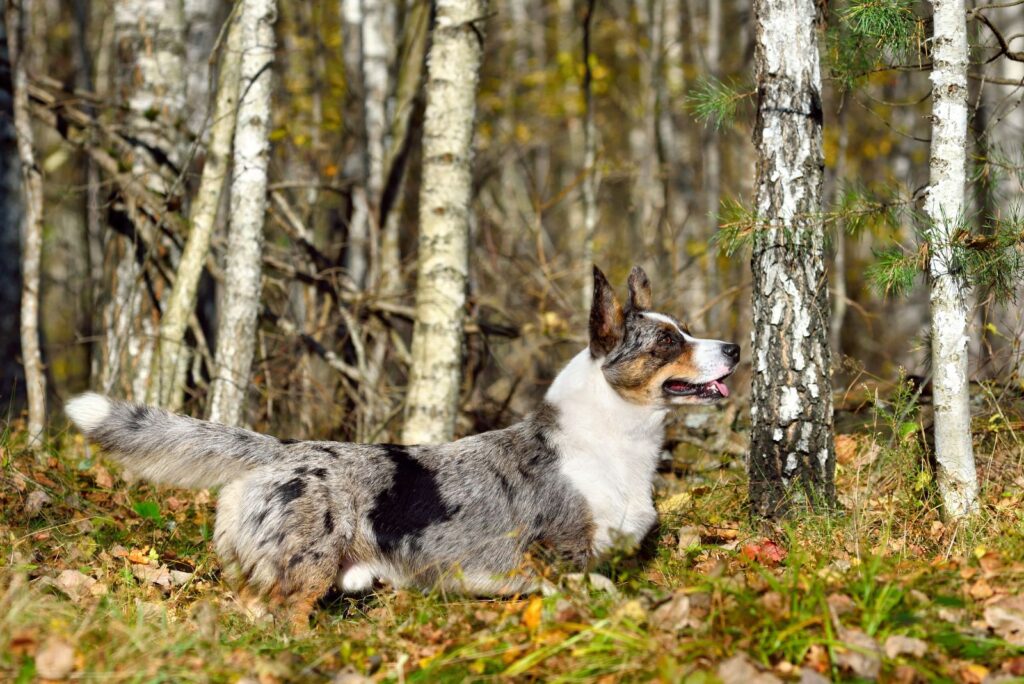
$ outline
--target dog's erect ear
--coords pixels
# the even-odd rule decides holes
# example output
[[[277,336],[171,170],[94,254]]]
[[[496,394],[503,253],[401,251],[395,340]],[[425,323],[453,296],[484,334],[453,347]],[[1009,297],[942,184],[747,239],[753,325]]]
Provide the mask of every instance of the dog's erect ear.
[[[652,302],[652,298],[649,278],[643,269],[638,265],[633,267],[628,279],[629,295],[629,309],[639,311],[645,311],[650,309]]]
[[[620,343],[624,333],[624,319],[622,307],[604,274],[598,267],[594,265],[594,290],[589,322],[590,344],[591,353],[595,357],[601,357],[606,355]]]

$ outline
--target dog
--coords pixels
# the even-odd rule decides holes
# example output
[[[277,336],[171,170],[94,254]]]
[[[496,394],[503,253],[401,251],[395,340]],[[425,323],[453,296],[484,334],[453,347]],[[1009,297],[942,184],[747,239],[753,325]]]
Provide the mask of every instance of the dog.
[[[602,271],[594,266],[593,302],[589,318],[589,342],[555,378],[538,408],[518,424],[447,443],[410,446],[286,440],[87,393],[69,401],[65,411],[86,437],[137,475],[154,482],[194,488],[221,486],[215,527],[214,546],[228,577],[252,597],[267,598],[284,609],[297,629],[307,629],[315,602],[335,585],[346,593],[368,592],[379,582],[398,587],[439,588],[475,595],[509,595],[539,590],[539,574],[524,570],[524,559],[535,554],[584,570],[616,548],[637,544],[657,522],[651,487],[663,441],[666,412],[678,405],[712,403],[730,394],[723,382],[740,361],[737,344],[693,338],[675,317],[652,311],[649,277],[637,266],[628,277],[629,298],[623,307]]]

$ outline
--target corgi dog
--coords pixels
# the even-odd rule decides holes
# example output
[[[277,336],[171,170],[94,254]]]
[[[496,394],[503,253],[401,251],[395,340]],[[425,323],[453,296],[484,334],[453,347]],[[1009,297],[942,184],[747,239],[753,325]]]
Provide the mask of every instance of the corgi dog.
[[[442,588],[475,595],[508,595],[541,589],[538,574],[523,570],[528,553],[550,558],[583,570],[617,547],[637,544],[657,522],[651,486],[662,446],[664,417],[676,405],[712,403],[730,394],[723,382],[740,361],[737,344],[695,338],[671,315],[652,311],[650,283],[643,270],[635,266],[628,279],[629,296],[623,307],[603,273],[595,267],[588,345],[557,375],[537,409],[516,425],[446,443],[410,446],[286,440],[88,393],[69,401],[65,411],[86,437],[134,473],[153,482],[195,488],[220,486],[214,542],[222,566],[250,597],[264,597],[285,608],[295,627],[305,629],[316,601],[335,585],[345,593],[368,592],[379,582],[397,587]]]

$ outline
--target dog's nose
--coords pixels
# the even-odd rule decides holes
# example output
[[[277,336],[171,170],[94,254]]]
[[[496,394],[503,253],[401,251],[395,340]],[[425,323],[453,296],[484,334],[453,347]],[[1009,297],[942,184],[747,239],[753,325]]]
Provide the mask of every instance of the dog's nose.
[[[740,356],[740,349],[739,345],[733,344],[725,344],[723,347],[723,354],[730,359],[734,363],[738,363]]]

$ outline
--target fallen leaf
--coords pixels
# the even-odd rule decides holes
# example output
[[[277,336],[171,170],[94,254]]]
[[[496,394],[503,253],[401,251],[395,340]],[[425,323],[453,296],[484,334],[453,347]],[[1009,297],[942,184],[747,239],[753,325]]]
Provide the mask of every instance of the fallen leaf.
[[[922,640],[917,638],[900,635],[890,635],[884,643],[884,651],[887,658],[892,659],[896,658],[902,655],[911,655],[916,658],[923,657],[928,649],[928,644]]]
[[[169,570],[170,579],[173,586],[182,586],[191,581],[194,577],[194,573],[175,570]]]
[[[743,546],[741,552],[744,556],[750,560],[754,560],[764,565],[774,565],[784,560],[787,554],[786,550],[781,547],[771,540],[767,538],[758,543],[751,543]]]
[[[973,584],[970,588],[969,592],[972,597],[977,600],[983,600],[989,598],[994,595],[995,592],[985,579],[983,578]]]
[[[848,595],[834,593],[827,596],[827,602],[834,616],[839,617],[849,614],[855,610],[855,603]]]
[[[37,653],[35,658],[36,672],[38,676],[44,679],[58,680],[66,678],[74,668],[74,650],[71,645],[59,638],[50,637]]]
[[[107,592],[107,587],[93,578],[74,569],[65,569],[50,584],[69,597],[73,602],[77,603],[88,597],[103,595]]]
[[[978,560],[983,573],[986,578],[991,578],[997,576],[1003,568],[1002,561],[999,554],[993,551],[989,551],[982,555]]]
[[[24,508],[25,513],[30,516],[34,516],[38,514],[46,504],[51,503],[51,499],[42,489],[35,489],[28,496]]]
[[[540,625],[542,614],[543,602],[540,597],[534,596],[527,604],[522,613],[521,618],[522,622],[528,629],[535,630]]]
[[[691,605],[689,596],[682,592],[676,592],[670,599],[656,608],[651,615],[650,622],[652,626],[663,631],[674,632],[693,626],[690,612]]]
[[[961,667],[958,672],[961,681],[965,684],[981,684],[985,681],[989,674],[989,669],[979,664],[969,663]]]
[[[150,565],[136,564],[132,564],[132,572],[135,577],[141,581],[153,584],[164,589],[169,589],[172,585],[172,580],[171,575],[166,565],[160,565],[158,568]]]
[[[683,526],[678,531],[678,542],[677,549],[682,555],[690,550],[699,547],[701,543],[701,538],[699,529],[691,526]]]
[[[646,621],[648,616],[645,607],[639,600],[631,599],[621,604],[615,611],[615,616],[620,619],[625,618],[637,623],[642,623]]]
[[[800,684],[830,684],[831,680],[810,667],[805,667],[800,670],[800,676],[799,680]]]
[[[95,481],[98,486],[104,489],[112,489],[114,484],[113,478],[107,469],[103,466],[97,463],[92,470],[92,474]]]
[[[724,684],[781,684],[782,680],[770,672],[761,672],[746,653],[739,653],[718,665],[717,674]]]
[[[1020,595],[1002,598],[987,606],[984,612],[984,619],[987,624],[996,634],[1010,643],[1017,646],[1024,646],[1024,596]]]
[[[836,659],[839,666],[851,672],[857,676],[873,680],[878,678],[881,668],[881,654],[877,642],[861,630],[854,628],[840,628],[838,632],[839,638],[843,645],[836,647]]]
[[[760,597],[759,601],[768,613],[777,618],[784,618],[789,614],[787,603],[782,594],[776,591],[768,591]]]

